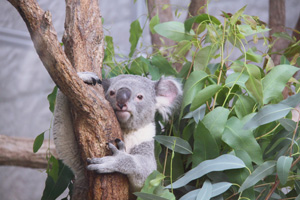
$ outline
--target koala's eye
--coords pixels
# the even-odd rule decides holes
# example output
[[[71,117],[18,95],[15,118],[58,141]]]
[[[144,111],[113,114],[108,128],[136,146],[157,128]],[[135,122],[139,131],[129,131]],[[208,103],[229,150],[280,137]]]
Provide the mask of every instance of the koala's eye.
[[[111,96],[115,95],[115,91],[111,90],[109,94],[111,95],[109,96]]]
[[[141,100],[143,99],[143,95],[137,95],[137,97],[140,101]]]

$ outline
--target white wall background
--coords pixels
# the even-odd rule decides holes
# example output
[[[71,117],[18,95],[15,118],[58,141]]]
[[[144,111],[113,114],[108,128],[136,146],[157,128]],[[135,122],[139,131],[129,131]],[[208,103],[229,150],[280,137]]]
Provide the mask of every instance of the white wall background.
[[[48,108],[47,95],[52,91],[54,84],[43,66],[36,53],[31,41],[25,24],[15,9],[6,1],[0,1],[0,134],[33,138],[49,128],[52,115]],[[145,22],[147,14],[147,10],[144,1],[138,0],[134,5],[133,0],[116,0],[112,1],[104,0],[99,3],[104,21],[105,33],[113,36],[114,42],[117,47],[115,51],[128,55],[130,47],[129,38],[129,33],[130,23],[139,17],[141,24]],[[0,199],[5,200],[35,200],[40,199],[43,191],[46,175],[43,170],[30,169],[17,167],[0,166]],[[268,22],[268,0],[263,0],[259,1],[253,0],[212,0],[208,8],[209,13],[215,16],[220,15],[222,11],[233,13],[248,3],[246,14],[259,16],[261,20]],[[60,41],[63,33],[65,5],[64,1],[60,0],[37,0],[44,10],[50,10],[57,33]],[[287,26],[293,28],[299,15],[300,7],[300,0],[286,0]],[[186,16],[186,7],[190,1],[186,0],[171,0],[171,4],[183,12],[180,18],[175,20],[183,21]],[[149,29],[145,29],[142,40],[144,45],[150,45]]]

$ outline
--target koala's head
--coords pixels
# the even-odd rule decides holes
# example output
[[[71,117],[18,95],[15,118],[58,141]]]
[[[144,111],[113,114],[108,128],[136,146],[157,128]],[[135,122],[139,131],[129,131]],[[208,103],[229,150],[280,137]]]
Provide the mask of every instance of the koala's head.
[[[156,111],[160,112],[160,113],[166,121],[172,112],[179,104],[182,94],[181,84],[175,79],[171,77],[163,77],[158,81],[153,81],[144,77],[132,75],[121,75],[113,78],[104,80],[103,85],[105,92],[106,98],[112,106],[119,122],[123,130],[136,130],[154,121]]]

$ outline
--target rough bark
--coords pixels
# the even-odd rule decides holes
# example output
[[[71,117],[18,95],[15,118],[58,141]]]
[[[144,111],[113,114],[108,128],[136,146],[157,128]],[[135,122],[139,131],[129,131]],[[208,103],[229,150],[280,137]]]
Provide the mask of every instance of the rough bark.
[[[52,154],[52,155],[56,156],[56,152],[55,147],[53,141],[45,140],[43,144],[37,153],[33,153],[33,147],[34,139],[27,138],[13,137],[8,136],[4,135],[0,135],[0,165],[34,168],[46,169],[48,164],[46,157],[47,156],[47,152]],[[48,148],[48,144],[50,144],[49,150]]]
[[[108,102],[105,100],[102,87],[98,86],[88,86],[81,81],[77,75],[76,71],[91,70],[95,72],[101,77],[101,64],[103,56],[103,36],[101,30],[101,22],[99,8],[96,0],[66,1],[66,8],[67,12],[66,19],[66,32],[64,37],[66,51],[69,59],[67,57],[59,43],[56,32],[52,24],[50,12],[42,10],[35,0],[8,0],[19,12],[26,24],[29,31],[36,50],[40,58],[51,77],[61,90],[69,99],[72,105],[73,120],[75,132],[81,152],[81,158],[86,166],[86,158],[95,156],[100,157],[108,154],[105,143],[121,137],[121,132],[113,111]],[[89,187],[77,193],[76,199],[128,199],[128,182],[126,177],[120,174],[98,175],[92,172],[87,172]]]
[[[155,0],[148,0],[147,3],[150,20],[157,14],[158,14],[160,21],[160,23],[171,21],[173,21],[172,9],[171,7],[170,0],[159,0],[161,1]],[[152,45],[153,47],[153,51],[155,52],[159,50],[164,46],[170,47],[171,46],[175,45],[175,42],[169,39],[165,38],[163,38],[164,42],[164,45],[162,42],[160,38],[162,38],[163,37],[157,34],[152,34],[152,32],[150,32]],[[166,5],[170,5],[169,7],[163,10],[163,6]]]
[[[271,37],[273,33],[278,32],[284,32],[285,30],[285,22],[286,18],[285,5],[285,0],[269,0],[269,26],[272,30],[268,33]],[[288,41],[280,38],[276,42],[272,48],[273,53],[274,52],[279,52],[284,49],[289,45]],[[281,55],[279,54],[275,54],[271,55],[271,59],[272,58],[275,65],[281,64],[280,63],[280,59]]]
[[[188,13],[187,18],[188,18],[192,16],[197,16],[197,15],[206,13],[206,7],[205,5],[207,4],[207,0],[191,0],[191,2],[188,9]]]
[[[297,30],[293,32],[293,36],[296,37],[297,41],[300,40],[300,14],[297,21],[297,22],[294,29]]]

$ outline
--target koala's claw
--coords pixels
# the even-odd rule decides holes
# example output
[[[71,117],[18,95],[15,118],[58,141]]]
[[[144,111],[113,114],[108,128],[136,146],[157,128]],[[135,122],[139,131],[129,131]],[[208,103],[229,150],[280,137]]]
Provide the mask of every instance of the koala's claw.
[[[96,74],[92,72],[79,72],[77,73],[80,78],[87,84],[94,85],[97,83],[101,84],[102,82]]]
[[[115,138],[115,141],[117,144],[119,150],[121,151],[125,151],[125,145],[123,141],[117,138],[116,140]]]

